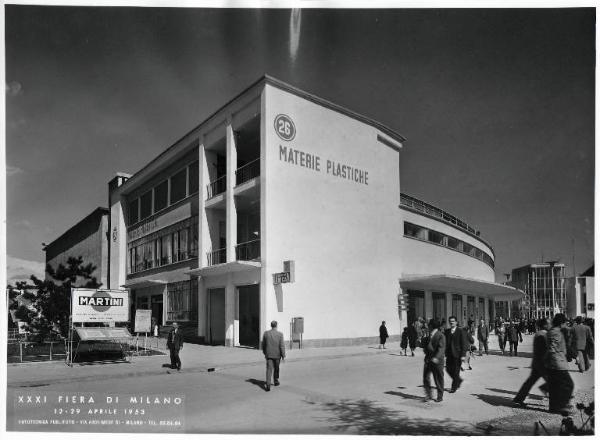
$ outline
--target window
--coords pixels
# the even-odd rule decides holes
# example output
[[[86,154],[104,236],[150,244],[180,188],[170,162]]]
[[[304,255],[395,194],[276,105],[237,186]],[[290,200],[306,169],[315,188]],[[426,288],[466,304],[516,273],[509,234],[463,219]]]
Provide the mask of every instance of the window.
[[[161,265],[170,264],[172,261],[171,254],[172,256],[171,249],[171,236],[170,234],[162,237],[161,240],[162,247],[161,254],[162,258],[161,259]]]
[[[167,286],[167,321],[187,321],[197,319],[197,294],[198,286],[197,279],[193,279],[193,280],[170,283]]]
[[[461,241],[453,237],[448,237],[447,246],[453,249],[458,250],[462,250],[462,248]]]
[[[469,244],[465,243],[463,243],[463,252],[467,254],[472,254],[470,253],[473,252],[474,247]]]
[[[410,223],[405,222],[404,225],[404,235],[411,237],[414,237],[420,239],[426,240],[427,238],[427,229],[421,227]]]
[[[179,232],[174,232],[172,236],[172,244],[173,248],[172,257],[172,262],[176,262],[179,261]]]
[[[170,203],[172,204],[185,198],[186,196],[186,169],[184,169],[179,172],[171,177],[170,199]]]
[[[168,201],[168,181],[166,180],[161,183],[154,188],[155,196],[155,201],[154,212],[157,212],[167,207]]]
[[[442,245],[445,245],[447,241],[447,237],[444,235],[438,232],[431,230],[429,230],[428,240],[431,242]]]
[[[189,170],[188,176],[189,184],[189,194],[193,194],[199,190],[199,161],[195,161],[190,165]]]
[[[142,220],[148,217],[152,214],[152,192],[151,190],[143,194],[140,198],[140,220]]]
[[[129,203],[128,210],[128,214],[129,224],[131,225],[137,223],[139,220],[139,210],[138,212],[139,204],[139,199],[135,199]]]
[[[179,231],[179,260],[183,260],[188,259],[188,229],[183,229]]]

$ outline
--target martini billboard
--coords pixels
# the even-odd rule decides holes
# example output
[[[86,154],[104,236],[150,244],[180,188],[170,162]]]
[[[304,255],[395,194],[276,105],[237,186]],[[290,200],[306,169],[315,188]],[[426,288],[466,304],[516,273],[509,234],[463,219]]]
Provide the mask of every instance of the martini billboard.
[[[97,322],[125,322],[129,321],[129,292],[125,290],[109,290],[87,289],[76,288],[72,290],[72,323]]]

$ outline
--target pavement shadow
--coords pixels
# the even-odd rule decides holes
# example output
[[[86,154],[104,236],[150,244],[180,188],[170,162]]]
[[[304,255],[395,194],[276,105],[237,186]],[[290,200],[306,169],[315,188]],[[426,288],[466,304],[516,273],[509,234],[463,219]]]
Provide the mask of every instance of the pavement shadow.
[[[495,395],[483,394],[471,394],[486,403],[493,406],[502,406],[507,407],[514,408],[513,399],[509,397]],[[521,410],[538,411],[548,412],[544,407],[536,406],[531,406],[529,405]]]
[[[266,383],[266,382],[262,380],[252,379],[254,378],[250,378],[245,381],[247,382],[257,386],[263,390],[265,389]]]
[[[325,420],[333,430],[342,433],[349,430],[351,434],[382,435],[475,435],[477,431],[469,424],[456,422],[450,419],[430,418],[420,418],[412,416],[403,411],[387,408],[367,399],[353,400],[346,399],[334,402],[315,404],[331,414]]]
[[[494,388],[485,388],[488,390],[493,392],[507,394],[515,395],[519,392],[515,391],[511,391],[502,389]],[[543,400],[544,398],[543,396],[529,393],[528,397],[535,400]]]
[[[387,391],[383,394],[393,395],[397,396],[402,397],[405,399],[417,400],[419,401],[423,400],[424,396],[419,396],[405,393],[398,391]]]
[[[171,364],[169,363],[164,363],[163,365],[162,363],[162,368],[170,368],[171,366]]]

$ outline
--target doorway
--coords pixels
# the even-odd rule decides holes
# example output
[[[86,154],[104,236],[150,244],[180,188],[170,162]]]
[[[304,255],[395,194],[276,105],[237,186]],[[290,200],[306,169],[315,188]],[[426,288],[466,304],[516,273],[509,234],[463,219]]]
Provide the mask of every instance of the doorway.
[[[259,284],[254,285],[244,286],[238,287],[238,309],[239,331],[239,341],[240,345],[258,348],[260,335],[259,333],[260,325],[260,303]]]
[[[159,326],[163,326],[163,295],[162,294],[158,295],[153,295],[151,298],[151,311],[152,309],[151,315],[153,319]]]
[[[209,328],[208,331],[209,340],[212,345],[225,345],[225,288],[208,289]]]

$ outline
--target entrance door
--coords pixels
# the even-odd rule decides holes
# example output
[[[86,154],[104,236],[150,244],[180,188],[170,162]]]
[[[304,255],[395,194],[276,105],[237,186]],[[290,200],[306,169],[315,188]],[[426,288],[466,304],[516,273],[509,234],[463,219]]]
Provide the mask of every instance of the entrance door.
[[[225,345],[225,288],[219,288],[217,289],[208,289],[209,309],[209,340],[212,345]]]
[[[163,298],[162,294],[158,295],[153,295],[151,298],[151,302],[152,318],[159,326],[163,326]]]
[[[259,344],[260,309],[259,285],[251,285],[238,287],[239,339],[240,345],[254,347],[258,348]]]
[[[408,290],[408,302],[407,319],[409,324],[413,324],[419,317],[425,318],[424,291]]]

